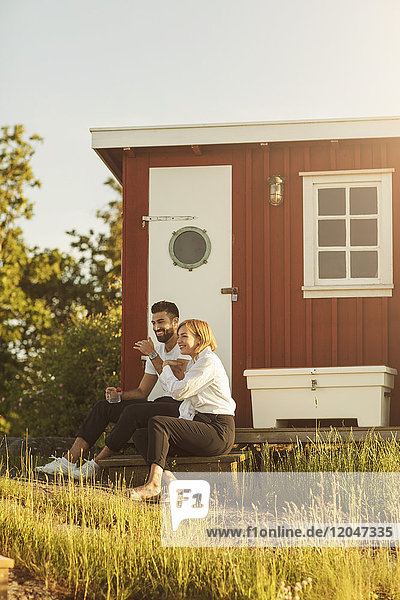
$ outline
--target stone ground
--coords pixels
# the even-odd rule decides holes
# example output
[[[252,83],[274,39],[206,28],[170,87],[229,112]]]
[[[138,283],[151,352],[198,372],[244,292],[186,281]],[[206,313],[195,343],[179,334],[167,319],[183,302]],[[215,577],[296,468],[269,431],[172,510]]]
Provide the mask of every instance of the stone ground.
[[[67,592],[63,591],[58,588],[54,589],[54,591],[47,589],[43,582],[35,578],[25,570],[17,568],[9,569],[8,600],[74,600],[74,596]]]

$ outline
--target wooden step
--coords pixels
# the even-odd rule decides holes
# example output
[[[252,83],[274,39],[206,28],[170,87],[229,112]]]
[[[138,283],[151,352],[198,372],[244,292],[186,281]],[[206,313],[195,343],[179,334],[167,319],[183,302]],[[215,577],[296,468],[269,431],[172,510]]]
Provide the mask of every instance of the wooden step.
[[[174,471],[181,472],[235,472],[242,469],[248,461],[251,453],[240,451],[228,454],[211,457],[198,456],[180,457],[169,457],[168,459]],[[149,467],[142,457],[138,455],[118,455],[103,459],[98,461],[99,465],[108,469],[109,475],[112,480],[124,479],[130,485],[139,485],[143,484],[149,471]]]
[[[10,568],[11,570],[14,566],[14,560],[0,555],[0,600],[7,600],[8,590],[8,574]]]

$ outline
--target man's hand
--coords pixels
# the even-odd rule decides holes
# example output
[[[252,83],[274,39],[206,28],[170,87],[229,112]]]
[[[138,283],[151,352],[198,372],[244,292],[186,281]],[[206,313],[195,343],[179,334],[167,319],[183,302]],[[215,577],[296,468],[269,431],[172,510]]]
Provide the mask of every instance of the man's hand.
[[[153,342],[149,336],[146,340],[142,340],[138,341],[134,344],[133,348],[139,351],[144,355],[149,356],[152,352],[156,351],[155,350]]]
[[[168,365],[170,366],[173,373],[177,379],[182,380],[184,377],[185,372],[188,362],[187,360],[182,359],[179,359],[175,360],[167,360],[163,362],[163,368]]]
[[[105,391],[105,395],[107,402],[112,393],[116,393],[117,389],[114,387],[107,387]]]

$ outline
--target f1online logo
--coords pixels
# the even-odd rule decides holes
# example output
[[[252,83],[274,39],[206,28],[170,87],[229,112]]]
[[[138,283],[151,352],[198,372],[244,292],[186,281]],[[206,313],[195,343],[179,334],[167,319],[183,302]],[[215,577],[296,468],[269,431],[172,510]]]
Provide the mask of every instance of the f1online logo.
[[[176,532],[182,520],[187,519],[194,519],[205,518],[209,512],[210,486],[209,482],[204,480],[174,480],[169,484],[170,507],[171,512],[172,530]]]

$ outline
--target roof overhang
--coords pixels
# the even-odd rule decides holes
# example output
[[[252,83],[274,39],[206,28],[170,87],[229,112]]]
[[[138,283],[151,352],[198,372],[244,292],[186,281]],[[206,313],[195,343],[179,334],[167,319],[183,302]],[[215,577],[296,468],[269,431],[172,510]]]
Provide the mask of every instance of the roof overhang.
[[[308,141],[325,140],[383,138],[400,138],[400,117],[374,117],[366,118],[317,119],[314,120],[244,123],[133,127],[91,128],[92,147],[119,180],[121,176],[120,152],[115,149],[156,147],[251,143]]]

